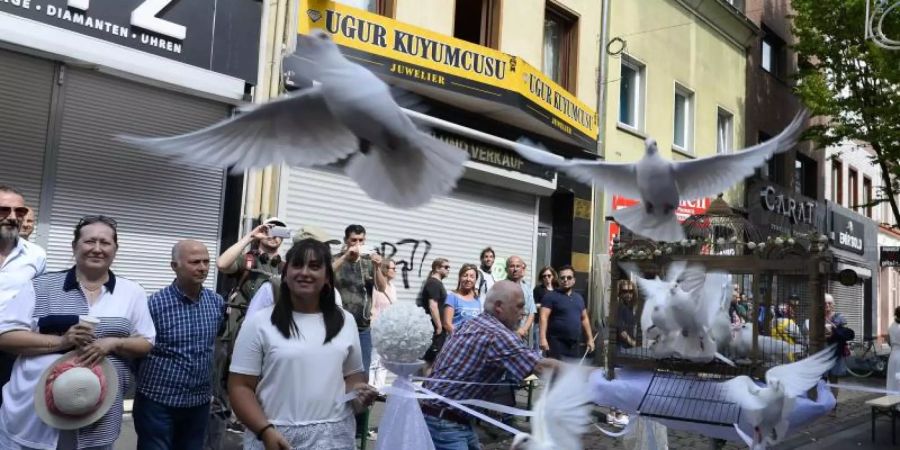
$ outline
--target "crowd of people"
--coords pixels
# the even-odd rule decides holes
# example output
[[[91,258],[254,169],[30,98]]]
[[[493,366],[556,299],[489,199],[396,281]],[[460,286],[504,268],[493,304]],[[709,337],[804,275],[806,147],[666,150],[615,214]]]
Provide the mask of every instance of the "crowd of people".
[[[111,449],[121,431],[125,394],[134,390],[133,417],[139,450],[222,448],[225,427],[237,421],[244,429],[244,449],[354,448],[366,412],[387,380],[385,365],[372,347],[371,326],[383,312],[397,302],[396,263],[366,247],[366,230],[361,224],[346,227],[340,252],[332,254],[327,235],[313,226],[298,230],[285,257],[279,254],[284,239],[272,231],[287,224],[276,218],[267,219],[216,258],[216,269],[235,278],[234,289],[224,297],[205,287],[212,259],[204,243],[188,239],[175,242],[171,252],[172,284],[148,296],[140,285],[111,271],[119,245],[116,219],[100,215],[83,217],[73,228],[71,269],[48,273],[46,252],[28,239],[34,229],[33,213],[18,190],[0,185],[0,382],[3,386],[0,407],[0,449]],[[443,282],[452,270],[447,258],[435,258],[417,300],[434,327],[433,342],[423,359],[428,362],[426,387],[450,398],[471,399],[493,396],[491,383],[518,384],[531,373],[555,366],[558,359],[581,358],[595,346],[584,298],[574,290],[575,272],[571,266],[541,268],[536,288],[526,281],[527,267],[521,256],[506,256],[506,279],[498,280],[492,268],[497,256],[492,248],[484,248],[477,263],[461,263],[455,289],[447,290]],[[437,449],[478,447],[471,419],[431,403],[421,405]],[[69,414],[73,386],[96,386],[83,414]],[[472,385],[446,384],[440,380],[472,381]],[[345,403],[335,401],[352,392]]]

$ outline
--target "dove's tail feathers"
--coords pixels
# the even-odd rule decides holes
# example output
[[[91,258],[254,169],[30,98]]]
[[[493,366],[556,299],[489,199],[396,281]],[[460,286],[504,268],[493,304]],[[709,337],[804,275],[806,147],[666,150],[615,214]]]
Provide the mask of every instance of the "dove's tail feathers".
[[[406,209],[422,206],[434,197],[444,195],[452,191],[465,169],[464,165],[468,158],[468,153],[458,148],[445,143],[423,132],[417,131],[405,148],[384,149],[373,147],[366,153],[358,153],[350,159],[345,169],[348,176],[354,180],[369,197],[393,207]]]
[[[774,139],[778,139],[779,145],[775,148],[775,153],[781,153],[791,149],[797,144],[802,136],[805,129],[804,125],[809,119],[811,114],[809,110],[805,108],[798,112],[787,127],[778,135]]]
[[[428,104],[426,104],[423,97],[414,93],[398,87],[390,87],[390,93],[395,102],[402,108],[425,114],[430,109]]]
[[[653,240],[671,242],[680,241],[685,238],[684,232],[675,215],[656,216],[647,213],[641,203],[633,206],[615,211],[612,215],[616,222],[626,227],[633,232],[640,235]]]
[[[736,364],[730,359],[718,352],[715,353],[715,358],[732,367],[736,367]]]
[[[749,447],[747,448],[753,448],[754,443],[754,439],[748,435],[741,429],[737,423],[733,424],[733,425],[737,434],[742,441]]]

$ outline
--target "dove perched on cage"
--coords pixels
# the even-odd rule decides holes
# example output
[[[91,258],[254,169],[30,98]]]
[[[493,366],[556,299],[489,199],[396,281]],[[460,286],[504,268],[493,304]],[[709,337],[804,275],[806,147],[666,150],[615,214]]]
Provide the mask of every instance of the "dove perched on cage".
[[[575,159],[566,159],[545,150],[540,145],[525,138],[519,140],[515,149],[524,159],[558,169],[585,183],[593,183],[609,192],[631,198],[640,199],[640,204],[613,212],[614,219],[636,234],[658,241],[679,241],[686,238],[674,212],[682,199],[688,200],[716,195],[725,191],[748,176],[775,154],[789,150],[798,142],[809,114],[804,110],[779,134],[765,142],[738,151],[684,161],[671,161],[660,156],[656,140],[651,138],[645,139],[645,156],[635,163],[615,163],[595,160]]]
[[[592,389],[588,377],[588,372],[581,367],[567,364],[562,364],[549,378],[549,384],[545,384],[542,394],[533,407],[535,414],[531,421],[532,433],[521,433],[514,437],[510,450],[579,450],[583,448],[582,437],[589,429],[591,423]]]
[[[738,405],[742,410],[742,414],[753,428],[754,434],[752,440],[746,443],[752,450],[762,450],[783,440],[789,425],[789,417],[794,408],[796,398],[817,385],[822,376],[833,366],[836,357],[834,344],[800,361],[776,366],[766,371],[765,378],[766,384],[761,386],[748,376],[738,376],[724,383],[726,399]]]
[[[345,171],[369,197],[394,207],[411,208],[425,204],[433,197],[445,194],[454,188],[468,158],[467,152],[436,139],[412,122],[400,106],[415,108],[420,100],[409,94],[400,95],[395,99],[389,86],[368,70],[344,57],[330,35],[322,30],[313,30],[309,36],[298,36],[297,52],[287,57],[301,59],[307,63],[294,65],[300,76],[320,82],[308,88],[289,93],[269,102],[245,108],[241,114],[201,130],[179,136],[159,138],[119,136],[120,140],[146,150],[175,157],[186,162],[223,167],[237,171],[283,163],[306,167],[327,165],[346,159]]]

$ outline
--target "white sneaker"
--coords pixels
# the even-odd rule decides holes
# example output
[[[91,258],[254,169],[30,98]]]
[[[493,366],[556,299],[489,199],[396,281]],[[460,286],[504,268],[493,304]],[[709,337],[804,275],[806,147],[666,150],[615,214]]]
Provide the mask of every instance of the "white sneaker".
[[[626,414],[622,414],[613,419],[613,425],[621,427],[626,427],[629,423],[629,418]]]

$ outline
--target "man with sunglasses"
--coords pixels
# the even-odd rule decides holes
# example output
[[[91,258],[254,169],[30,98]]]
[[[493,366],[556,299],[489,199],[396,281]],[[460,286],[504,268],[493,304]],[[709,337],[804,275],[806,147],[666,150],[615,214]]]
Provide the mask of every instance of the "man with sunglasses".
[[[547,352],[548,357],[559,359],[563,358],[572,359],[581,357],[578,347],[579,331],[583,332],[588,353],[594,350],[593,335],[584,300],[580,294],[574,291],[575,279],[574,269],[567,265],[559,269],[560,288],[556,291],[547,293],[543,299],[540,311],[540,344],[541,350]]]
[[[46,255],[44,250],[37,245],[29,242],[19,236],[20,230],[29,210],[25,205],[24,197],[20,192],[10,186],[0,185],[0,306],[14,298],[23,285],[27,284],[35,277],[44,273],[46,269]],[[0,387],[9,381],[12,367],[15,357],[9,354],[0,352]]]

